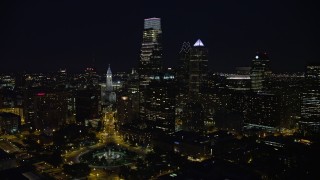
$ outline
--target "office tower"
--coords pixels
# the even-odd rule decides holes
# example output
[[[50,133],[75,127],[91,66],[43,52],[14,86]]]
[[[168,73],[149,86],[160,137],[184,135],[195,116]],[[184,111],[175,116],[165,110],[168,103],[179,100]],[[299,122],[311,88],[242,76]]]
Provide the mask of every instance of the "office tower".
[[[199,38],[193,46],[190,53],[189,74],[189,98],[196,98],[202,93],[207,82],[208,64],[208,51],[200,39]]]
[[[25,105],[26,113],[26,120],[29,125],[30,123],[30,129],[35,130],[35,129],[42,130],[49,132],[59,128],[59,126],[66,124],[68,116],[68,108],[69,104],[68,99],[72,96],[68,93],[62,92],[37,91],[36,91],[31,91],[27,98]]]
[[[85,77],[84,75],[85,81],[85,85],[84,83],[83,87],[91,86],[94,85],[92,86],[98,85],[99,78],[97,74],[95,69],[91,67],[89,67],[85,69]]]
[[[267,53],[260,53],[258,52],[255,57],[252,61],[251,73],[250,78],[251,76],[251,88],[254,92],[258,92],[264,90],[265,88],[266,78],[271,72],[269,62],[270,64],[269,58],[267,55]]]
[[[58,72],[57,81],[61,82],[65,82],[67,79],[67,70],[65,69],[60,69]]]
[[[130,96],[122,96],[118,99],[117,104],[117,116],[118,124],[120,125],[124,125],[129,123],[132,122],[133,118],[133,109],[132,100],[128,97]]]
[[[181,116],[182,122],[182,129],[187,131],[198,132],[205,132],[205,122],[209,122],[206,124],[210,124],[209,115],[210,108],[205,105],[208,105],[207,98],[208,93],[206,93],[206,88],[208,84],[208,50],[199,38],[190,50],[190,59],[188,65],[188,100],[183,108],[183,112]]]
[[[172,134],[175,130],[175,103],[176,89],[174,85],[174,78],[173,74],[167,73],[163,74],[161,73],[154,78],[150,83],[147,90],[145,92],[146,101],[145,99],[146,106],[145,109],[146,122],[149,127],[156,130],[159,130],[167,134]]]
[[[133,113],[136,115],[140,114],[139,113],[139,76],[136,70],[132,69],[132,71],[130,75],[129,76],[128,80],[125,85],[125,89],[127,89],[128,94],[129,98],[133,101],[132,102]]]
[[[181,49],[179,53],[178,65],[176,69],[176,85],[177,89],[176,102],[176,130],[180,130],[181,128],[182,121],[181,117],[183,110],[184,107],[188,101],[188,94],[189,90],[188,86],[189,82],[189,70],[190,56],[191,46],[189,42],[183,42]]]
[[[63,89],[67,87],[67,70],[65,69],[59,69],[59,70],[56,76],[55,75],[55,80],[56,88]]]
[[[145,99],[144,95],[148,85],[154,75],[160,73],[162,70],[162,42],[161,38],[162,34],[161,27],[161,18],[149,18],[144,20],[144,27],[142,43],[140,59],[139,64],[139,98],[140,106],[139,108],[141,119],[144,119],[145,107]]]
[[[161,22],[160,18],[150,18],[144,20],[144,27],[142,44],[141,51],[139,67],[139,73],[142,85],[147,85],[149,81],[151,76],[160,72],[161,72],[162,68],[162,40],[161,38],[162,34],[160,22]]]
[[[106,76],[106,83],[101,84],[101,104],[104,105],[105,105],[116,102],[116,94],[113,90],[112,72],[111,70],[110,63],[109,65]]]
[[[188,91],[189,70],[190,57],[191,47],[189,42],[183,42],[182,48],[181,49],[179,53],[179,57],[178,66],[176,69],[177,73],[176,77],[179,89],[180,92],[187,93]]]
[[[306,133],[319,133],[320,131],[320,64],[314,63],[307,65],[306,70],[305,77],[304,90],[303,88],[302,99],[301,114],[300,129]]]

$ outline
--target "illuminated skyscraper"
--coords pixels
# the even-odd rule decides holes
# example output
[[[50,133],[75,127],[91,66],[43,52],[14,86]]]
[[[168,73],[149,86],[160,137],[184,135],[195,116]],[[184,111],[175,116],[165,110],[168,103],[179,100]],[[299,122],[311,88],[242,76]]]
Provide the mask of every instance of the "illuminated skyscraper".
[[[177,79],[178,87],[180,92],[183,93],[187,94],[188,88],[189,73],[189,69],[190,57],[191,47],[189,42],[183,42],[183,43],[182,47],[179,53],[179,58],[177,70]]]
[[[265,88],[265,83],[266,77],[269,73],[270,74],[269,58],[266,53],[257,53],[257,55],[255,57],[252,61],[251,76],[250,74],[251,80],[251,89],[256,92],[261,91]]]
[[[145,91],[151,80],[153,76],[161,72],[162,68],[162,46],[161,37],[162,33],[161,28],[161,18],[149,18],[144,20],[144,27],[142,44],[141,51],[139,66],[139,93],[140,93],[139,97],[140,105],[139,109],[141,118],[144,119],[145,109]]]
[[[178,65],[176,69],[176,85],[177,89],[176,100],[176,120],[177,124],[176,129],[179,130],[181,126],[180,127],[181,121],[181,117],[183,110],[184,107],[188,101],[188,94],[189,90],[188,86],[189,82],[189,68],[190,58],[191,46],[189,42],[183,42],[179,55]]]
[[[301,119],[300,124],[300,128],[302,128],[307,134],[308,132],[315,133],[319,133],[320,131],[320,64],[311,64],[306,67],[305,82],[304,89],[302,95]]]
[[[161,30],[161,22],[160,18],[147,18],[149,19],[145,19],[144,22],[144,29],[154,29]]]
[[[151,76],[160,72],[161,72],[162,68],[162,47],[161,36],[162,34],[160,22],[161,22],[160,18],[150,18],[144,20],[144,28],[142,44],[141,51],[139,67],[139,73],[140,77],[141,85],[147,85],[150,80],[150,76]]]
[[[181,116],[182,122],[182,129],[187,131],[200,132],[205,132],[205,122],[207,118],[207,115],[205,111],[208,108],[203,104],[205,104],[206,96],[205,88],[208,82],[207,80],[208,70],[208,50],[199,38],[190,50],[190,57],[188,65],[188,102],[184,105],[183,110],[183,115]]]
[[[146,96],[145,102],[146,106],[145,107],[145,117],[148,126],[156,130],[164,131],[166,134],[170,134],[174,132],[175,128],[175,106],[176,108],[175,102],[176,90],[174,84],[174,75],[169,72],[165,74],[160,74],[156,76],[150,83],[147,90],[145,92],[145,98]]]
[[[198,39],[191,50],[190,55],[191,55],[190,59],[189,68],[189,94],[190,98],[194,98],[194,96],[198,97],[197,96],[202,93],[202,91],[205,85],[207,80],[208,66],[208,51],[200,39]]]

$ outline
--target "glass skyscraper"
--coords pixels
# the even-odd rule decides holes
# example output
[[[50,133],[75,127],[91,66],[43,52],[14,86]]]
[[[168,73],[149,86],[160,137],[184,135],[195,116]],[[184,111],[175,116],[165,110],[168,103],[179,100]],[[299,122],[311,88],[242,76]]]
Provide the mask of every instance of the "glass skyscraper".
[[[253,60],[252,59],[251,77],[251,89],[256,92],[261,91],[262,91],[265,86],[265,84],[266,76],[270,73],[269,58],[266,53],[257,53],[257,54]]]
[[[302,95],[301,119],[300,124],[300,129],[304,131],[306,133],[316,133],[320,132],[320,64],[309,64],[306,69],[304,89]]]
[[[189,92],[190,98],[193,98],[193,96],[198,96],[201,92],[203,88],[206,83],[208,70],[208,51],[200,39],[198,39],[191,50],[190,55],[191,55],[190,59],[189,68]]]
[[[149,18],[144,20],[144,27],[142,43],[140,59],[139,66],[139,91],[140,95],[139,99],[140,103],[140,117],[144,120],[145,110],[145,91],[150,82],[153,77],[162,71],[163,60],[162,59],[162,42],[161,18]]]

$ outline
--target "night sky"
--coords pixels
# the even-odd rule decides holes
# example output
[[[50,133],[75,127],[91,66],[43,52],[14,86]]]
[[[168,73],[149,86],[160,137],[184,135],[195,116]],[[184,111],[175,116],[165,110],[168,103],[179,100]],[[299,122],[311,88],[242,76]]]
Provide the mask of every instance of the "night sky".
[[[183,41],[189,41],[193,44],[199,37],[209,49],[209,63],[212,70],[222,72],[232,72],[236,66],[249,66],[251,60],[255,55],[256,51],[268,51],[273,71],[303,71],[307,61],[319,62],[320,42],[319,7],[314,3],[298,0],[254,0],[242,1],[238,0],[184,1],[151,1],[110,1],[56,0],[52,1],[44,0],[39,1],[29,0],[18,1],[2,0],[0,6],[0,72],[20,71],[39,72],[57,71],[61,67],[66,67],[68,71],[79,72],[91,65],[94,59],[97,70],[101,73],[106,72],[109,63],[114,71],[125,71],[138,64],[141,44],[144,18],[153,17],[160,17],[162,21],[164,56],[166,66],[172,66],[176,64],[178,53]]]

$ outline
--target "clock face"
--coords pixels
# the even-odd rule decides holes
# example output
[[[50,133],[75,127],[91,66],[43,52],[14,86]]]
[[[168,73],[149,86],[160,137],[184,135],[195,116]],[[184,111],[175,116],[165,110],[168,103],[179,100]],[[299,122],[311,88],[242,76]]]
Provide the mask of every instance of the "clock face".
[[[254,57],[257,59],[260,57],[258,56]]]

